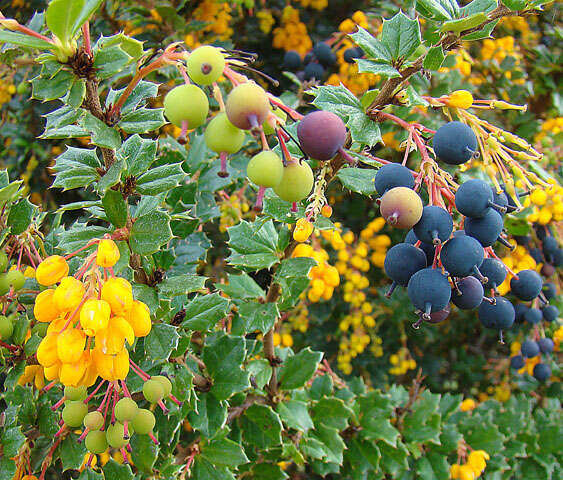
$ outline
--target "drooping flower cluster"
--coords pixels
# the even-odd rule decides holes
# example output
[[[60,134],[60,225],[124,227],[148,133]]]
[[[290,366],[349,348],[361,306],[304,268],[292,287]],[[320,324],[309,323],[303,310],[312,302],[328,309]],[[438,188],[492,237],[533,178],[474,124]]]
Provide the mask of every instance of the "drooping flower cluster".
[[[490,459],[489,454],[483,450],[472,450],[467,457],[467,462],[464,464],[455,464],[450,467],[450,478],[464,480],[473,480],[480,477],[486,468],[486,461]]]
[[[37,296],[34,307],[36,321],[48,323],[47,333],[37,349],[37,358],[48,380],[59,380],[64,386],[92,386],[98,377],[110,381],[124,379],[129,371],[129,357],[127,345],[132,345],[136,337],[145,337],[151,330],[150,312],[146,304],[133,298],[132,285],[125,279],[114,275],[113,267],[120,258],[119,249],[112,239],[102,239],[87,246],[97,245],[96,251],[89,255],[82,266],[74,276],[69,276],[69,266],[65,257],[54,255],[47,258],[38,266],[36,273],[37,282],[46,288]]]

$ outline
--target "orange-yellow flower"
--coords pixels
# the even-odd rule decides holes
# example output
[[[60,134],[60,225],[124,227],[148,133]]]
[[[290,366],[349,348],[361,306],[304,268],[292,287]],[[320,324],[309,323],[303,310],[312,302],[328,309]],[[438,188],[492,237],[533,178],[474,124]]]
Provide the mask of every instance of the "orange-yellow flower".
[[[120,254],[119,249],[117,245],[113,240],[109,239],[103,239],[99,242],[98,247],[96,261],[97,265],[102,267],[109,268],[114,266],[120,258]]]
[[[41,365],[44,367],[50,367],[59,361],[57,350],[57,345],[58,335],[55,333],[48,333],[43,339],[39,345],[36,355],[39,363]]]
[[[116,315],[124,315],[131,308],[133,300],[132,289],[131,284],[123,278],[119,277],[112,277],[106,281],[102,287],[101,298],[109,303],[112,311]]]
[[[47,289],[40,293],[36,298],[33,311],[35,317],[37,321],[42,322],[50,322],[58,317],[59,311],[54,302],[53,298],[55,290],[53,289]]]
[[[96,366],[99,376],[105,380],[112,381],[125,378],[129,370],[129,355],[127,349],[124,349],[116,355],[112,355],[104,354],[99,348],[94,348],[92,355],[92,358]]]
[[[65,259],[61,256],[57,255],[49,256],[38,265],[36,272],[36,279],[39,284],[46,286],[52,285],[58,282],[63,278],[68,275],[69,267]]]
[[[140,301],[134,300],[131,307],[130,311],[126,314],[125,318],[129,323],[133,329],[134,333],[136,337],[145,337],[151,330],[152,325],[149,308],[146,304]]]
[[[124,347],[125,339],[131,345],[133,344],[135,336],[131,325],[122,317],[112,317],[106,329],[100,330],[96,333],[96,348],[98,348],[105,354],[118,354]]]
[[[58,357],[62,363],[71,363],[78,362],[82,355],[85,345],[86,337],[83,331],[78,329],[69,327],[59,334],[57,340],[57,353]]]
[[[85,293],[85,287],[80,281],[73,277],[67,276],[62,279],[59,286],[55,290],[53,301],[58,309],[63,312],[72,312],[78,307]]]
[[[90,336],[95,335],[97,331],[107,328],[111,313],[111,308],[108,302],[104,300],[92,299],[88,299],[81,308],[80,315],[80,323],[86,334]]]

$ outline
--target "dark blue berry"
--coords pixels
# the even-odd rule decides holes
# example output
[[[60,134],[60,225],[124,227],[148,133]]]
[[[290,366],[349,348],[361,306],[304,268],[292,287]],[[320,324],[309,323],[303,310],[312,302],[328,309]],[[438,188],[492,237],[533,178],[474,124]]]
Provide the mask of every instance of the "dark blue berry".
[[[382,166],[377,172],[374,182],[376,191],[380,195],[382,195],[389,190],[396,187],[414,188],[415,182],[411,171],[406,167],[400,164],[395,163],[391,163]]]
[[[557,289],[556,285],[552,282],[545,282],[542,288],[542,292],[547,300],[549,300],[555,297],[557,293]]]
[[[520,303],[519,303],[515,305],[515,322],[518,323],[523,323],[525,320],[525,315],[526,313],[529,309],[529,307],[524,304]]]
[[[454,121],[446,124],[439,128],[434,136],[433,143],[434,151],[439,160],[451,165],[459,165],[468,161],[476,154],[478,147],[477,139],[472,129],[467,125],[458,121]]]
[[[325,70],[321,64],[317,63],[309,63],[304,70],[304,79],[309,81],[314,79],[320,81],[324,77]]]
[[[451,216],[447,210],[437,206],[424,206],[422,216],[418,223],[413,228],[413,230],[418,239],[426,243],[439,244],[446,241],[451,235],[453,228],[453,221]]]
[[[489,280],[484,284],[484,289],[495,289],[504,282],[507,275],[506,267],[504,265],[500,260],[493,258],[485,258],[481,264],[479,269],[482,275]]]
[[[319,42],[314,46],[313,51],[314,55],[321,64],[326,67],[333,65],[336,61],[336,57],[331,48],[327,43],[323,42]]]
[[[524,318],[528,323],[533,324],[537,324],[541,322],[542,318],[542,311],[536,308],[529,308],[527,312],[524,314]]]
[[[427,260],[427,265],[431,265],[433,263],[435,254],[435,246],[429,243],[421,242],[418,248],[419,248],[425,252]],[[407,234],[404,241],[413,245],[417,243],[419,240],[413,230],[411,229]]]
[[[510,367],[513,369],[518,370],[524,367],[525,363],[524,359],[521,355],[517,355],[510,358]]]
[[[539,346],[537,342],[533,340],[527,339],[522,343],[521,348],[521,352],[524,357],[528,358],[532,358],[538,355],[540,352]]]
[[[559,313],[558,308],[554,305],[547,305],[549,306],[545,306],[542,310],[542,315],[544,320],[550,323],[554,321],[558,318]]]
[[[449,303],[451,296],[451,288],[447,277],[439,269],[425,268],[415,273],[409,281],[407,290],[409,298],[415,307],[424,313],[423,318],[428,319],[430,314],[444,309]]]
[[[384,262],[384,268],[385,272],[393,281],[402,286],[406,286],[414,273],[426,267],[426,254],[421,250],[408,243],[399,243],[388,250]]]
[[[472,179],[460,185],[455,195],[455,204],[458,211],[462,214],[468,217],[480,218],[484,216],[493,204],[493,191],[489,185],[480,179]]]
[[[511,290],[513,294],[523,301],[530,301],[538,296],[542,289],[542,280],[539,274],[533,270],[524,270],[517,273],[517,277],[513,277],[510,282]]]
[[[538,345],[541,352],[545,354],[549,354],[553,352],[554,348],[554,343],[552,339],[545,337],[538,339]]]
[[[534,379],[535,377],[537,381],[543,382],[549,379],[551,375],[551,369],[548,364],[538,363],[534,368],[533,373]]]
[[[288,70],[293,71],[298,70],[301,66],[301,58],[299,54],[295,51],[287,51],[284,56],[283,61],[283,67]]]
[[[479,307],[478,314],[479,319],[484,327],[498,330],[502,330],[510,328],[513,325],[515,317],[515,311],[512,303],[507,300],[503,297],[495,297],[495,301],[493,304],[484,299]]]
[[[483,217],[477,218],[466,217],[464,227],[466,234],[477,239],[483,247],[487,247],[493,245],[497,240],[503,229],[503,220],[501,215],[495,210],[489,209]]]
[[[480,281],[473,277],[467,277],[457,281],[457,288],[452,289],[451,300],[459,309],[468,310],[476,308],[482,303],[484,293],[483,286]]]
[[[451,276],[460,277],[466,277],[474,273],[480,276],[479,268],[483,261],[484,257],[484,250],[480,243],[472,237],[464,235],[449,239],[444,245],[440,253],[440,257],[442,264]]]

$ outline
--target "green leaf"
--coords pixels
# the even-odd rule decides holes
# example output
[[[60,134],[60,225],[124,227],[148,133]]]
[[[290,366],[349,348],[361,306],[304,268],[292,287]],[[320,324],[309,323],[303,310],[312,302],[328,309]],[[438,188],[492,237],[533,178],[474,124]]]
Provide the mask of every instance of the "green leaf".
[[[502,3],[507,6],[510,10],[521,10],[525,8],[528,2],[527,0],[503,0]]]
[[[274,276],[274,281],[281,286],[281,298],[279,302],[279,308],[282,310],[287,310],[293,307],[298,301],[301,294],[309,285],[310,281],[308,275],[311,268],[316,265],[315,259],[304,257],[286,259],[282,261]]]
[[[101,194],[103,194],[110,188],[114,186],[120,182],[125,166],[124,162],[122,160],[118,160],[112,164],[106,172],[99,181],[96,187],[97,191]]]
[[[343,461],[343,452],[345,448],[345,445],[337,429],[322,425],[318,425],[310,434],[313,438],[317,439],[322,445],[323,450],[326,456],[326,462],[335,463],[341,465]]]
[[[15,462],[6,456],[2,456],[0,459],[0,480],[13,480],[17,469]]]
[[[353,414],[352,410],[347,406],[345,404],[343,400],[336,398],[323,398],[314,405],[312,410],[313,420],[316,425],[323,424],[329,427],[335,428],[340,431],[345,430],[348,425],[348,420]]]
[[[220,401],[211,393],[201,393],[196,404],[196,410],[189,411],[188,419],[193,428],[201,433],[208,438],[212,437],[224,426],[227,419],[227,410],[226,403]]]
[[[263,389],[265,385],[269,382],[272,374],[272,368],[269,363],[266,359],[256,359],[249,362],[246,367],[247,372],[249,373],[252,385],[259,390]]]
[[[73,39],[75,33],[74,28],[76,20],[80,17],[81,12],[84,7],[85,0],[52,0],[47,8],[45,15],[46,24],[52,33],[64,44]]]
[[[44,101],[48,101],[58,99],[66,95],[73,85],[75,79],[72,73],[65,70],[60,70],[53,78],[40,76],[36,77],[31,81],[32,85],[33,98]]]
[[[241,304],[238,312],[245,326],[245,331],[248,333],[259,331],[265,334],[274,326],[276,320],[279,316],[279,311],[277,305],[274,303],[260,303],[252,301],[248,301]]]
[[[378,124],[376,123],[362,111],[358,111],[351,115],[350,115],[346,123],[350,131],[353,141],[369,146],[372,146],[381,141],[381,132]]]
[[[145,353],[153,359],[156,360],[166,360],[177,346],[180,337],[175,326],[164,324],[154,324],[150,332],[146,337],[144,341]]]
[[[421,480],[445,480],[449,478],[449,467],[447,459],[442,454],[430,451],[428,452],[417,461],[416,466],[416,470],[418,475]]]
[[[409,19],[403,12],[399,12],[389,20],[384,20],[381,37],[382,43],[387,47],[391,54],[392,60],[404,59],[410,57],[421,44],[420,26],[418,20]]]
[[[94,55],[94,68],[96,68],[96,76],[101,79],[106,79],[120,72],[133,60],[131,56],[126,53],[119,45],[114,45],[97,50]]]
[[[252,223],[242,220],[238,225],[228,228],[229,239],[230,255],[227,259],[231,265],[243,267],[256,270],[270,267],[279,261],[279,256],[277,250],[278,235],[275,229],[273,222],[270,220],[262,224],[259,220]]]
[[[213,329],[217,322],[226,316],[229,301],[218,294],[218,292],[210,295],[197,296],[186,305],[185,310],[185,319],[182,324],[182,326],[191,330],[202,331],[208,331]]]
[[[30,202],[27,198],[23,198],[15,204],[11,206],[6,223],[11,229],[11,234],[18,235],[24,232],[29,226],[38,208]]]
[[[292,390],[302,387],[313,375],[317,367],[323,356],[322,352],[313,351],[308,347],[297,354],[287,358],[282,365],[279,372],[280,386],[283,390]]]
[[[452,8],[450,0],[416,0],[416,9],[421,15],[434,20],[445,21],[457,17],[453,8]]]
[[[145,81],[142,81],[138,83],[124,103],[123,107],[121,109],[121,113],[124,115],[133,111],[139,106],[145,104],[147,99],[156,97],[158,94],[158,85],[154,83]],[[106,107],[108,108],[113,105],[125,90],[125,88],[118,90],[110,90],[106,99]]]
[[[143,42],[139,41],[134,38],[126,36],[125,34],[120,32],[120,33],[113,35],[109,37],[101,37],[96,46],[110,47],[111,46],[117,45],[132,58],[138,60],[142,55],[144,51],[143,48]]]
[[[0,30],[0,44],[11,44],[16,45],[22,47],[38,49],[45,49],[50,50],[54,48],[53,44],[44,40],[24,34],[10,31],[6,30]]]
[[[388,63],[392,60],[392,55],[388,48],[380,41],[371,35],[368,31],[361,27],[358,27],[358,31],[350,35],[356,44],[361,47],[367,57],[371,60],[380,61],[384,61]]]
[[[170,220],[167,214],[157,211],[139,217],[133,224],[130,235],[129,242],[132,251],[141,255],[148,255],[157,251],[160,247],[168,242],[172,237],[172,233],[170,227]]]
[[[377,170],[373,169],[355,168],[350,167],[342,169],[338,172],[337,176],[342,183],[343,186],[355,192],[365,195],[371,195],[375,193],[375,188],[374,181]]]
[[[18,195],[21,191],[20,189],[23,183],[23,180],[16,180],[1,188],[0,189],[0,205],[4,205],[7,201],[14,200],[18,197]]]
[[[121,148],[117,151],[117,155],[121,158],[125,160],[127,166],[126,173],[129,176],[138,176],[147,171],[150,166],[154,161],[156,157],[157,145],[158,145],[157,141],[143,138],[136,134],[130,137],[122,144]]]
[[[358,403],[360,407],[359,418],[361,427],[363,428],[362,433],[363,438],[370,440],[381,440],[391,446],[395,447],[400,433],[391,425],[390,420],[392,413],[394,407],[388,397],[384,395],[379,391],[373,391],[368,394],[359,398]]]
[[[114,128],[110,127],[90,113],[88,111],[80,121],[80,125],[88,131],[91,137],[91,143],[98,146],[113,149],[118,149],[121,145],[121,138],[118,132]]]
[[[176,296],[188,294],[204,288],[206,277],[192,274],[183,274],[166,278],[163,282],[158,285],[158,292],[167,296]]]
[[[139,177],[136,182],[136,190],[140,193],[146,195],[157,195],[160,193],[168,191],[175,187],[184,179],[186,175],[180,163],[176,164],[167,164],[151,169]]]
[[[191,476],[194,480],[235,480],[234,476],[227,467],[218,467],[210,462],[202,456],[197,456],[192,469]]]
[[[152,109],[140,108],[130,113],[123,115],[117,125],[127,133],[144,133],[158,129],[166,123],[164,117],[162,108],[156,108]]]
[[[131,453],[133,462],[136,468],[149,475],[153,475],[153,468],[159,452],[159,446],[154,444],[154,443],[148,435],[133,435],[130,442],[132,449]]]
[[[340,116],[345,119],[350,115],[352,115],[360,111],[363,113],[363,109],[361,104],[354,94],[342,85],[338,86],[323,86],[314,88],[312,93],[316,96],[312,103],[312,104],[321,109],[330,111]]]
[[[490,421],[486,421],[475,414],[469,422],[470,426],[468,431],[460,429],[464,436],[464,438],[471,447],[478,450],[485,450],[491,455],[501,451],[503,447],[503,441],[505,437],[500,433],[497,426]]]
[[[263,289],[246,273],[243,273],[239,275],[227,274],[228,283],[224,284],[216,284],[216,288],[222,291],[230,297],[234,299],[257,298],[264,297],[265,293]]]
[[[77,442],[75,437],[74,439],[72,435],[66,437],[61,444],[60,455],[64,471],[71,469],[77,469],[81,466],[87,451],[84,442]]]
[[[439,30],[441,32],[446,32],[451,31],[457,34],[475,27],[479,25],[487,20],[487,16],[484,12],[480,12],[460,19],[452,20],[444,22],[441,26]]]
[[[436,71],[441,67],[445,58],[445,54],[444,54],[442,46],[432,46],[428,51],[424,59],[423,68],[427,70]]]
[[[244,338],[226,335],[222,335],[215,339],[212,343],[206,344],[203,350],[203,360],[209,373],[213,380],[213,386],[211,391],[218,400],[225,400],[231,397],[235,393],[242,391],[249,386],[249,374],[241,369],[246,354]]]
[[[497,8],[498,4],[498,0],[475,0],[461,8],[461,13],[464,17],[469,16],[480,13],[487,13]]]
[[[370,59],[365,59],[359,58],[355,60],[358,65],[358,72],[362,72],[371,73],[375,75],[380,75],[384,77],[389,78],[400,77],[400,72],[389,64],[385,63],[378,62]]]
[[[78,478],[78,480],[104,480],[104,476],[100,473],[98,473],[93,470],[89,468],[87,468],[83,470]]]
[[[108,220],[116,227],[120,228],[125,226],[127,219],[127,205],[122,195],[119,191],[108,189],[102,200],[102,204]]]
[[[96,149],[92,150],[72,147],[67,147],[67,150],[60,155],[55,160],[55,165],[53,169],[56,173],[56,177],[52,186],[68,190],[88,186],[100,178],[97,168],[101,168],[101,164],[96,154]]]
[[[246,442],[260,449],[266,449],[280,445],[282,440],[281,438],[282,424],[279,416],[273,411],[271,407],[257,404],[254,404],[246,410],[245,414],[241,418],[241,422],[242,434]]]
[[[284,480],[290,477],[283,471],[279,465],[270,463],[255,463],[252,468],[253,480]]]
[[[105,234],[110,232],[109,229],[98,226],[88,226],[82,222],[75,222],[71,227],[61,233],[57,234],[57,238],[58,242],[57,247],[62,252],[72,252],[85,245],[91,240],[95,238],[101,238]]]
[[[67,95],[64,99],[66,104],[73,108],[77,109],[81,106],[85,96],[86,90],[85,80],[76,80],[73,84]]]
[[[3,455],[8,457],[12,457],[16,456],[19,450],[23,444],[25,442],[26,438],[21,431],[21,426],[9,428],[3,430],[1,434],[1,442],[3,450]]]
[[[381,454],[376,445],[370,442],[355,438],[347,445],[349,449],[347,457],[354,466],[354,469],[362,472],[375,471],[378,469],[381,457]]]
[[[241,465],[249,462],[249,461],[241,445],[229,439],[224,438],[222,439],[214,440],[202,447],[201,455],[215,465],[235,468]]]
[[[290,400],[278,404],[276,410],[282,420],[288,427],[299,431],[306,432],[314,427],[313,422],[309,414],[306,402],[294,400]]]
[[[381,455],[380,468],[393,478],[399,478],[401,474],[409,469],[408,461],[407,460],[408,452],[403,444],[399,443],[397,448],[391,446],[385,443],[379,443],[378,448],[380,449]]]
[[[121,465],[111,458],[102,468],[106,480],[129,480],[133,479],[133,474],[129,465],[125,464]]]

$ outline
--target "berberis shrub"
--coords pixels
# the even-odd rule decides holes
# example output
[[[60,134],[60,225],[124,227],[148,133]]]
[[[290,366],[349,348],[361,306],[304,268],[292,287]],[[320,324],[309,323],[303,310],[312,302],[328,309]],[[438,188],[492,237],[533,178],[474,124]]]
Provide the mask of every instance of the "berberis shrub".
[[[563,199],[561,172],[560,30],[557,7],[541,1],[457,1],[359,2],[351,12],[349,2],[318,0],[283,2],[53,0],[49,2],[15,0],[0,13],[0,151],[4,170],[0,170],[0,480],[70,479],[93,480],[169,479],[223,480],[344,479],[557,479],[561,470],[560,327]]]

